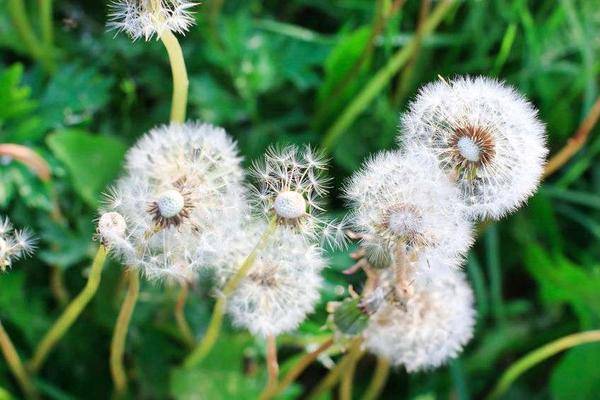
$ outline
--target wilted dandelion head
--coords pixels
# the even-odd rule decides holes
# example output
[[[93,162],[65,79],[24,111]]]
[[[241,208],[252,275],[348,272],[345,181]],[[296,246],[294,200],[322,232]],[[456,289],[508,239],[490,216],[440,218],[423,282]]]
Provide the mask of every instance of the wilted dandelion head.
[[[154,129],[142,137],[126,155],[125,172],[109,194],[98,228],[99,234],[105,245],[132,267],[138,267],[151,278],[190,276],[189,271],[201,267],[196,255],[200,237],[211,232],[235,229],[244,219],[248,210],[243,182],[243,172],[236,145],[223,129],[205,124],[189,123],[184,125],[172,124]],[[125,234],[120,233],[125,225]]]
[[[15,230],[7,216],[3,218],[0,218],[0,271],[5,272],[7,268],[11,267],[13,262],[33,253],[36,242],[29,230]]]
[[[235,324],[242,327],[259,336],[276,335],[293,330],[300,324],[313,309],[319,298],[319,291],[322,281],[320,272],[326,265],[319,248],[309,243],[300,235],[288,227],[284,227],[275,231],[266,246],[259,252],[248,274],[228,300],[228,312]],[[219,281],[224,282],[234,274],[255,245],[262,232],[266,229],[266,223],[252,223],[230,237],[221,256],[219,265],[215,266]]]
[[[194,24],[195,20],[192,14],[191,10],[197,3],[186,0],[115,0],[109,4],[110,9],[108,27],[120,31],[124,31],[134,40],[141,38],[149,40],[155,35],[159,36],[166,30],[178,33],[184,33]]]
[[[520,206],[536,189],[542,173],[547,150],[545,146],[545,128],[538,118],[536,109],[517,92],[503,83],[484,77],[462,77],[449,81],[439,81],[426,85],[411,104],[409,110],[402,118],[401,143],[408,149],[417,144],[417,149],[424,149],[435,154],[441,167],[457,182],[472,217],[487,217],[498,218]]]
[[[367,257],[377,265],[381,265],[383,259],[393,263],[394,254],[400,250],[412,256],[418,254],[426,259],[431,258],[455,265],[459,263],[473,241],[471,224],[465,216],[465,208],[459,197],[459,191],[438,167],[434,157],[424,152],[406,152],[394,151],[380,153],[365,163],[362,169],[354,174],[345,187],[345,195],[352,209],[350,220],[351,227],[361,238],[361,244],[367,253]]]
[[[323,157],[308,147],[301,149],[295,146],[289,146],[282,149],[271,148],[267,150],[264,161],[254,163],[251,173],[256,185],[252,188],[251,197],[254,208],[269,220],[274,218],[279,225],[291,228],[304,237],[313,240],[320,238],[335,244],[342,243],[344,239],[343,230],[343,225],[329,221],[323,216],[323,198],[327,193],[327,187],[329,179],[325,177],[326,161]]]
[[[390,290],[386,289],[373,291],[373,300],[367,304],[376,304],[366,329],[363,333],[366,348],[374,354],[387,358],[395,365],[402,365],[410,372],[432,369],[438,367],[459,354],[472,337],[475,321],[475,312],[473,306],[473,294],[462,272],[440,267],[447,272],[429,281],[416,278],[412,276],[406,276],[398,283],[393,284]]]

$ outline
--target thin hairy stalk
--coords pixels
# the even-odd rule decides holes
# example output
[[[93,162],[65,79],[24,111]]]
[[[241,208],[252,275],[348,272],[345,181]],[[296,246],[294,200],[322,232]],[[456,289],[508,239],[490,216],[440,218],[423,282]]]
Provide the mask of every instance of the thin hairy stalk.
[[[406,0],[395,0],[387,14],[383,13],[386,2],[383,0],[377,0],[375,6],[375,16],[372,28],[367,42],[360,55],[349,70],[345,73],[332,90],[331,94],[318,111],[313,125],[315,129],[320,129],[326,118],[338,104],[340,95],[344,93],[349,84],[357,77],[366,61],[370,58],[375,48],[376,40],[386,26],[390,19],[401,9]]]
[[[21,389],[27,398],[34,399],[39,398],[37,391],[30,378],[28,373],[24,367],[20,358],[8,334],[0,321],[0,347],[5,358],[9,368],[15,377]]]
[[[189,82],[185,62],[180,44],[174,34],[170,30],[166,29],[159,35],[167,51],[171,67],[173,84],[173,89],[171,110],[170,119],[173,122],[185,122]]]
[[[61,307],[64,307],[69,301],[69,294],[66,288],[64,283],[64,279],[63,270],[56,266],[50,266],[50,286],[53,296]]]
[[[266,359],[268,375],[268,379],[267,388],[273,388],[277,386],[278,381],[279,367],[277,355],[277,349],[276,338],[273,334],[266,337]]]
[[[338,381],[341,375],[350,365],[354,360],[357,357],[362,353],[361,346],[362,338],[357,338],[352,341],[348,352],[338,363],[320,382],[308,395],[306,399],[316,399],[323,393],[331,389]]]
[[[549,343],[529,353],[511,365],[502,375],[492,392],[488,395],[487,399],[491,400],[496,399],[503,395],[511,385],[518,377],[531,368],[539,363],[560,352],[582,344],[594,342],[600,342],[600,330],[593,330],[569,335]]]
[[[246,258],[237,271],[226,283],[215,304],[210,322],[202,340],[187,358],[184,363],[184,367],[191,368],[199,364],[209,353],[213,347],[219,335],[226,309],[226,303],[227,299],[234,291],[249,272],[258,254],[265,246],[269,238],[276,228],[276,220],[272,219],[267,228],[252,251]]]
[[[359,352],[354,355],[346,368],[342,373],[340,382],[339,395],[340,400],[352,400],[353,386],[354,377],[358,362],[359,362],[363,354],[362,352]]]
[[[418,22],[416,30],[416,48],[398,80],[398,84],[394,98],[394,103],[397,107],[401,103],[410,88],[410,80],[412,79],[415,67],[416,66],[419,54],[422,48],[424,24],[429,15],[431,7],[431,0],[422,0],[421,2]]]
[[[375,369],[371,381],[364,394],[362,400],[376,400],[380,395],[385,387],[385,385],[389,376],[390,368],[390,361],[383,357],[378,357]]]
[[[417,48],[417,39],[416,34],[404,47],[395,53],[385,66],[376,73],[363,89],[343,111],[325,135],[322,144],[323,151],[330,152],[335,144],[343,133],[347,130],[360,114],[385,87],[400,69],[406,63]],[[423,39],[435,29],[450,10],[455,3],[455,0],[443,0],[435,8],[423,26]]]
[[[574,135],[570,138],[565,146],[556,154],[550,159],[545,168],[544,177],[548,177],[554,173],[570,160],[586,143],[592,130],[600,118],[600,98],[598,98],[578,128]]]
[[[26,49],[33,58],[39,61],[48,72],[53,72],[55,68],[53,62],[48,53],[41,44],[34,31],[27,15],[24,2],[23,0],[8,0],[7,5],[8,11],[13,24],[14,25],[19,36]]]
[[[42,366],[48,355],[55,345],[64,335],[94,296],[100,283],[103,266],[106,258],[106,251],[105,247],[101,245],[96,254],[85,286],[79,294],[67,307],[38,345],[30,363],[32,371],[37,372]]]
[[[54,37],[53,28],[52,18],[53,8],[53,4],[52,0],[38,0],[39,8],[39,13],[40,23],[42,34],[42,39],[47,52],[51,52],[52,50]]]
[[[185,306],[189,292],[189,288],[187,283],[183,282],[181,285],[175,306],[174,313],[175,319],[182,338],[184,341],[190,348],[194,346],[195,342],[194,336],[185,316]]]
[[[128,270],[126,273],[128,280],[128,289],[124,300],[121,306],[113,333],[110,350],[110,369],[115,388],[115,393],[117,398],[121,398],[125,395],[127,388],[127,377],[123,363],[123,358],[127,334],[132,315],[138,298],[140,285],[138,272],[134,270]]]
[[[275,388],[268,388],[261,394],[260,399],[263,400],[267,400],[273,398],[283,391],[302,374],[303,371],[318,358],[318,356],[330,348],[334,343],[333,339],[330,338],[324,342],[315,350],[303,356],[297,363],[285,376]]]

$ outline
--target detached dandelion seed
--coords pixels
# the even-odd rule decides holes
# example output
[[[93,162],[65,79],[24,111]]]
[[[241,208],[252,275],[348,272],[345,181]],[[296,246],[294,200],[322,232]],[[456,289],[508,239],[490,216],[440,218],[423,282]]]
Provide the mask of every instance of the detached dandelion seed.
[[[437,82],[426,85],[412,103],[407,113],[402,117],[400,141],[407,151],[419,151],[424,149],[437,157],[440,166],[457,184],[473,218],[492,218],[497,219],[519,207],[536,189],[542,174],[547,150],[545,144],[545,128],[538,118],[536,109],[517,92],[503,83],[484,77],[462,77],[446,82]]]

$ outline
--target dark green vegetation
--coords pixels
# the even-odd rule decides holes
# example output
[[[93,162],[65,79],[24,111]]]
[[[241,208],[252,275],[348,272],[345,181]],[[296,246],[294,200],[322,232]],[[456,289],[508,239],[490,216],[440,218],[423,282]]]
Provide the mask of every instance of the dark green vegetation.
[[[530,1],[464,1],[451,7],[433,33],[427,34],[427,7],[414,0],[394,11],[392,1],[330,0],[250,1],[208,0],[197,8],[197,27],[181,38],[191,82],[188,117],[224,126],[237,138],[247,162],[257,158],[271,143],[325,143],[331,155],[334,183],[329,206],[334,213],[345,212],[338,196],[341,183],[373,152],[394,146],[398,114],[419,86],[440,76],[482,74],[504,78],[528,96],[539,107],[541,117],[547,124],[552,154],[562,148],[597,99],[600,67],[600,2],[596,0]],[[105,2],[56,1],[54,15],[56,68],[48,75],[19,39],[7,13],[10,0],[0,2],[0,142],[23,144],[39,153],[52,167],[52,180],[44,184],[24,165],[4,159],[0,168],[0,206],[18,227],[30,226],[41,239],[35,258],[20,262],[0,278],[0,317],[23,359],[27,359],[66,301],[80,291],[97,244],[93,242],[95,211],[105,187],[117,176],[125,149],[152,126],[168,121],[171,94],[170,71],[164,48],[158,41],[131,43],[127,36],[105,32]],[[399,369],[390,376],[383,398],[481,398],[493,387],[501,371],[527,352],[569,333],[600,328],[600,128],[595,128],[583,150],[544,183],[538,194],[517,214],[484,228],[466,266],[476,292],[479,317],[475,338],[460,359],[434,372],[409,376]],[[128,337],[126,357],[132,396],[142,398],[254,399],[265,384],[264,343],[228,328],[208,360],[199,369],[183,372],[176,369],[188,351],[172,317],[178,287],[144,283]],[[113,389],[108,368],[108,346],[124,289],[121,265],[107,264],[98,294],[53,353],[35,383],[47,399],[107,398]],[[505,397],[513,399],[592,399],[600,397],[600,344],[587,344],[554,357],[521,376]],[[326,302],[337,299],[336,285],[360,287],[363,277],[340,274],[352,263],[347,252],[333,254],[321,308],[296,334],[280,338],[280,360],[285,371],[308,342],[325,335]],[[194,288],[186,306],[186,316],[198,338],[203,334],[213,301],[205,287]],[[357,367],[354,393],[358,396],[367,386],[376,360],[365,356]],[[0,362],[0,399],[6,390],[18,399],[20,392],[4,362]],[[301,378],[300,384],[310,388],[326,370],[315,363]],[[54,194],[65,218],[51,216]],[[303,388],[297,384],[286,394],[295,399]],[[31,13],[32,24],[40,31],[36,12]],[[401,63],[390,65],[404,47]]]

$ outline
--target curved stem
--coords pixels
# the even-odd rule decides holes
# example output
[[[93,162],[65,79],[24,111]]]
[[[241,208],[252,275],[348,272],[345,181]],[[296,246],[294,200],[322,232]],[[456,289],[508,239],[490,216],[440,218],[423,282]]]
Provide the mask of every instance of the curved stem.
[[[272,388],[276,387],[278,382],[279,366],[277,356],[277,351],[276,338],[273,334],[266,337],[266,358],[268,374],[268,379],[267,388]]]
[[[37,391],[30,378],[29,375],[24,367],[20,358],[8,334],[5,330],[1,322],[0,323],[0,347],[10,369],[26,397],[31,399],[35,399],[39,398]]]
[[[170,30],[166,29],[161,33],[160,37],[167,51],[171,67],[173,83],[173,89],[170,121],[182,123],[185,121],[189,82],[186,69],[185,62],[180,44],[174,34]]]
[[[357,357],[362,353],[361,346],[362,338],[355,338],[351,344],[349,351],[327,375],[321,381],[310,393],[307,397],[307,399],[315,399],[324,392],[332,388],[339,380],[340,376],[353,361]]]
[[[353,385],[353,381],[355,372],[358,362],[362,356],[362,352],[359,352],[353,356],[348,365],[342,373],[339,392],[339,396],[340,400],[352,400]]]
[[[98,250],[95,257],[85,286],[79,294],[67,307],[38,345],[31,361],[31,370],[35,372],[39,370],[43,364],[49,353],[75,321],[95,294],[100,283],[103,266],[106,258],[106,251],[105,247],[101,245]]]
[[[384,388],[388,378],[390,369],[390,363],[387,359],[382,357],[378,357],[377,362],[374,373],[370,383],[363,396],[363,400],[376,400],[380,395]]]
[[[532,367],[552,356],[560,352],[578,345],[587,343],[600,341],[600,330],[595,330],[569,335],[549,343],[529,353],[514,363],[504,372],[493,390],[487,398],[490,399],[496,399],[503,395],[506,391],[517,378]]]
[[[301,359],[298,362],[285,376],[280,382],[278,386],[270,389],[268,388],[261,394],[260,399],[263,400],[267,400],[273,398],[284,390],[301,375],[304,370],[317,359],[319,355],[331,347],[334,342],[332,338],[330,338],[324,342],[315,350],[307,354]]]
[[[569,139],[565,147],[552,157],[547,164],[544,173],[544,177],[550,176],[570,160],[585,144],[592,130],[600,118],[600,98],[598,98],[577,130],[573,137]]]
[[[226,307],[227,298],[231,295],[248,273],[260,251],[264,248],[267,243],[268,239],[275,230],[276,226],[276,220],[272,219],[267,228],[252,251],[246,258],[238,270],[226,283],[220,295],[215,304],[210,322],[202,340],[187,358],[184,363],[184,367],[189,368],[199,364],[209,353],[214,345],[219,335]]]
[[[130,270],[126,272],[128,279],[128,290],[119,312],[116,324],[114,328],[110,351],[110,369],[115,387],[116,398],[122,398],[127,389],[127,378],[123,364],[123,358],[127,334],[132,315],[138,298],[140,285],[138,272],[134,270]]]
[[[188,283],[182,282],[175,306],[174,313],[175,319],[183,340],[189,347],[193,347],[195,343],[195,339],[191,329],[186,319],[185,314],[185,306],[189,291]]]

